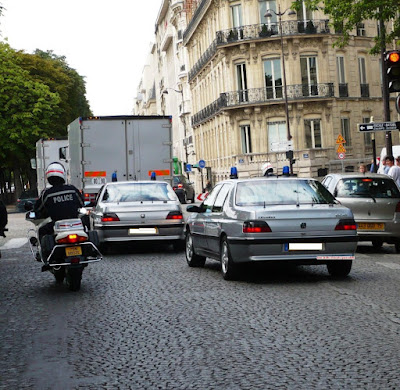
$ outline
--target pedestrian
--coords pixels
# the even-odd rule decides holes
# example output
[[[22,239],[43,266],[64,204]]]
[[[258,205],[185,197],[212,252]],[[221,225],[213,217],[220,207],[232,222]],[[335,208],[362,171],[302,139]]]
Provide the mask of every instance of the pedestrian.
[[[390,167],[386,165],[386,160],[388,156],[385,156],[380,163],[379,169],[378,169],[377,173],[382,174],[387,174],[389,170]]]
[[[210,192],[212,190],[212,186],[210,180],[208,180],[206,184],[206,188],[205,186],[206,192]]]
[[[366,173],[367,170],[365,165],[364,164],[360,164],[359,167],[359,172],[362,173]]]
[[[400,187],[400,166],[396,165],[395,166],[395,161],[393,156],[387,156],[386,159],[386,165],[389,166],[389,171],[388,169],[387,175],[391,176],[398,186]]]
[[[368,170],[372,173],[376,172],[377,171],[376,166],[378,166],[378,164],[375,164],[375,160],[373,158],[371,161],[370,170]]]
[[[5,236],[4,231],[8,222],[8,215],[6,207],[2,200],[0,200],[0,236],[6,237]],[[0,253],[0,259],[1,257],[1,251]]]

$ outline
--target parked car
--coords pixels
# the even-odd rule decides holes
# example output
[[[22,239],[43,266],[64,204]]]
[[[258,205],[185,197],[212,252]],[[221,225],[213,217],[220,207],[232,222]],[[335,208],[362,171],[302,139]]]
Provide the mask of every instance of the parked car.
[[[28,190],[24,190],[20,195],[17,200],[16,207],[17,205],[17,211],[21,212],[25,212],[25,208],[24,207],[26,202],[30,202],[34,205],[36,202],[38,198],[38,193],[36,189],[32,189]]]
[[[104,185],[101,190],[90,214],[90,229],[98,232],[100,244],[104,248],[106,244],[127,241],[158,241],[171,242],[175,249],[183,249],[184,241],[184,221],[180,203],[172,188],[167,182],[159,181],[138,181],[136,182],[111,182]]]
[[[329,192],[317,180],[291,177],[270,177],[249,179],[231,179],[218,183],[200,206],[188,206],[187,211],[191,213],[185,226],[186,244],[186,260],[190,267],[203,267],[207,257],[220,261],[224,279],[236,279],[240,270],[240,265],[258,262],[276,262],[300,265],[313,265],[326,264],[330,274],[336,276],[346,276],[350,272],[357,244],[356,225],[351,210],[339,204]]]
[[[186,204],[189,199],[193,204],[195,201],[195,191],[192,182],[188,181],[186,177],[182,175],[174,175],[173,178],[173,188],[179,199],[182,204]]]
[[[377,248],[382,246],[383,242],[394,244],[397,252],[400,251],[400,191],[393,179],[386,175],[370,173],[342,173],[338,174],[329,174],[322,179],[322,184],[332,193],[341,204],[350,208],[353,212],[355,220],[357,224],[357,231],[360,241],[371,241],[373,246]]]

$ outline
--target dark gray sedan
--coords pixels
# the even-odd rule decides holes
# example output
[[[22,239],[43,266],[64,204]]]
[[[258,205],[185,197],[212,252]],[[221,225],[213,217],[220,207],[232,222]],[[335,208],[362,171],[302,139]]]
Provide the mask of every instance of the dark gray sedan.
[[[338,173],[326,175],[321,183],[334,195],[339,202],[352,210],[357,224],[357,230],[360,241],[371,241],[374,247],[378,248],[382,246],[383,242],[394,244],[398,253],[400,250],[400,192],[394,180],[390,176],[371,173]]]
[[[191,213],[185,226],[186,240],[186,257],[188,265],[192,267],[203,267],[207,257],[220,261],[224,279],[234,279],[238,276],[239,266],[246,263],[263,262],[286,262],[292,264],[305,265],[326,264],[330,274],[336,276],[346,276],[350,272],[357,244],[356,225],[351,210],[339,204],[331,194],[317,180],[288,177],[266,177],[250,179],[232,179],[218,183],[203,203],[199,206],[188,206],[187,211]]]
[[[97,231],[100,243],[104,248],[104,244],[125,241],[167,241],[172,243],[176,249],[183,247],[184,232],[184,221],[180,203],[173,189],[167,182],[157,181],[133,181],[131,182],[113,182],[105,184],[100,192],[95,205],[90,215],[90,223],[91,229]]]

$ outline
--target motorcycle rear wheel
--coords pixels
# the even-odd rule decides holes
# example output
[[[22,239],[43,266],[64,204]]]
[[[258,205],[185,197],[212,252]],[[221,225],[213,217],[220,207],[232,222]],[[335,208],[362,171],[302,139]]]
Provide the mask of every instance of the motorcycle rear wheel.
[[[65,276],[65,267],[60,267],[60,269],[53,269],[53,274],[55,277],[57,285],[58,284],[62,284],[64,280]]]
[[[70,291],[79,291],[81,286],[82,270],[84,269],[80,267],[78,268],[67,268],[66,273],[66,279],[67,287],[68,287]]]

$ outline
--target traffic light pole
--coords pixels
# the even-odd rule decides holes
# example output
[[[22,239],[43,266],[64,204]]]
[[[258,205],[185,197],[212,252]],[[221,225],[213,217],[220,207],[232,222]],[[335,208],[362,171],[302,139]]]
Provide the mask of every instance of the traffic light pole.
[[[384,115],[384,122],[390,122],[389,92],[387,78],[386,68],[385,63],[386,41],[386,36],[385,25],[383,19],[379,20],[381,43],[381,56],[382,78],[382,92]],[[392,141],[391,132],[387,130],[385,137],[386,155],[393,156],[392,145]]]

